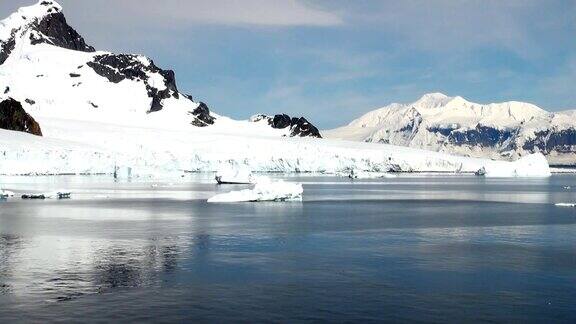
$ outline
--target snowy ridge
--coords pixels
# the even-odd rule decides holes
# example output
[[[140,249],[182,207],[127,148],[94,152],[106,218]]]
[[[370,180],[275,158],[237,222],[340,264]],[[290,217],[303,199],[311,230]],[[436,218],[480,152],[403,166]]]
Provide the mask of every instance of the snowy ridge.
[[[12,33],[16,30],[24,28],[35,22],[36,22],[53,13],[57,13],[62,11],[61,5],[54,1],[48,1],[40,0],[37,4],[25,7],[21,7],[18,11],[13,13],[6,18],[0,21],[0,41],[7,41],[12,35]]]
[[[576,164],[576,115],[572,112],[550,113],[532,104],[514,101],[501,103],[483,104],[473,103],[461,97],[451,97],[438,93],[425,95],[415,102],[408,104],[393,104],[370,112],[343,127],[323,132],[327,138],[332,138],[399,145],[467,156],[514,160],[526,155],[539,152],[544,153],[550,162],[557,164]]]

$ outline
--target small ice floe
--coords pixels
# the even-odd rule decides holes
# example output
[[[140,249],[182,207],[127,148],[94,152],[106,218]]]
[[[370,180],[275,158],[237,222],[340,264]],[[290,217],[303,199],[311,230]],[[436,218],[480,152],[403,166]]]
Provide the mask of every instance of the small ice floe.
[[[218,184],[252,184],[256,182],[256,180],[251,171],[247,170],[237,169],[231,169],[227,170],[223,170],[216,172],[215,179]]]
[[[285,182],[281,180],[277,181],[272,181],[268,179],[260,178],[253,189],[247,189],[216,195],[208,200],[209,203],[245,202],[278,201],[297,201],[302,200],[303,188],[301,184]]]
[[[555,206],[560,207],[576,207],[576,203],[559,203],[555,204]]]

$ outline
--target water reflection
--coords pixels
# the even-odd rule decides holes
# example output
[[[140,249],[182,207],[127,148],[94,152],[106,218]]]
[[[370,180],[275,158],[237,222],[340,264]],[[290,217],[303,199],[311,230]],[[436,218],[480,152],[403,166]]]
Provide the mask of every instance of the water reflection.
[[[30,303],[77,300],[82,296],[110,293],[127,288],[157,289],[197,282],[254,282],[261,284],[274,280],[304,289],[337,284],[340,294],[343,286],[358,284],[363,294],[373,286],[389,289],[399,283],[418,288],[423,281],[430,285],[445,281],[431,275],[441,273],[477,274],[485,268],[526,273],[554,272],[554,276],[560,277],[576,269],[573,231],[576,218],[571,210],[555,208],[552,203],[568,199],[574,194],[563,191],[560,184],[576,186],[575,178],[518,181],[469,178],[398,178],[383,182],[361,182],[307,177],[302,179],[305,183],[305,203],[279,203],[211,205],[196,197],[207,197],[226,189],[206,184],[182,184],[157,195],[157,188],[141,183],[114,183],[112,189],[104,182],[88,183],[67,179],[66,185],[89,193],[84,200],[27,202],[16,200],[5,202],[0,206],[0,294],[20,297]],[[58,181],[47,184],[34,179],[37,190],[64,185]],[[329,305],[330,290],[322,288],[321,298]],[[103,193],[112,195],[109,199],[93,198]],[[26,183],[11,183],[15,187],[24,188]],[[297,296],[299,289],[292,289],[291,296]],[[465,277],[478,286],[476,279]]]
[[[17,261],[15,257],[18,250],[22,249],[23,242],[21,238],[15,235],[7,234],[0,234],[0,294],[5,294],[11,291],[11,287],[8,278],[14,273],[13,266]]]
[[[86,240],[69,237],[40,237],[29,240],[25,247],[16,243],[1,243],[0,248],[1,263],[0,271],[4,294],[9,292],[21,297],[46,299],[58,301],[67,300],[83,295],[104,292],[110,289],[125,287],[157,286],[161,284],[163,275],[176,271],[185,243],[171,238],[129,241]],[[2,241],[7,241],[5,235]]]

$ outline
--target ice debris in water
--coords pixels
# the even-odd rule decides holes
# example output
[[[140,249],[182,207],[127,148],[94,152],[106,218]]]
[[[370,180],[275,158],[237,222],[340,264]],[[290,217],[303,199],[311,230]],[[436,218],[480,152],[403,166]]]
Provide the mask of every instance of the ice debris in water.
[[[240,202],[280,201],[297,201],[302,200],[303,188],[300,183],[294,183],[286,182],[281,180],[275,181],[265,178],[260,178],[253,189],[247,189],[216,195],[208,200],[209,203]]]
[[[554,204],[558,207],[576,207],[576,203],[556,203],[558,204]]]

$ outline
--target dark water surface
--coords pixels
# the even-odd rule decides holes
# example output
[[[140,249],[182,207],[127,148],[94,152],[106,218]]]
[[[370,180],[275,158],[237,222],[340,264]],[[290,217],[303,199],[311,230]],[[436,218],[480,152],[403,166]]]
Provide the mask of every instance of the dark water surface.
[[[18,192],[49,191],[64,188],[73,191],[73,200],[24,201],[17,199],[0,202],[0,322],[60,322],[160,321],[251,322],[262,321],[289,322],[324,321],[462,322],[467,321],[525,322],[576,322],[576,208],[556,208],[555,202],[576,202],[576,176],[565,175],[543,180],[436,176],[404,177],[374,181],[350,181],[342,179],[313,177],[289,178],[304,183],[305,202],[208,204],[204,201],[215,193],[241,187],[218,187],[207,182],[208,175],[157,183],[141,181],[115,183],[104,177],[78,177],[0,178],[0,187]]]

